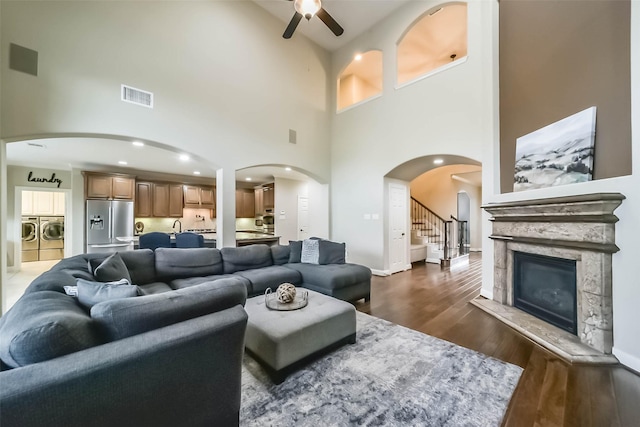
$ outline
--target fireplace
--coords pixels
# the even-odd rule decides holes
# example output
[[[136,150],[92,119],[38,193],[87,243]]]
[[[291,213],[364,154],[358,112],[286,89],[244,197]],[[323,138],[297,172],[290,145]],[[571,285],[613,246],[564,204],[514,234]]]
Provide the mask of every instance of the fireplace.
[[[550,323],[575,335],[577,331],[576,306],[576,262],[572,260],[524,253],[520,252],[514,252],[514,274],[513,283],[514,291],[513,306]]]
[[[620,250],[615,244],[615,224],[618,219],[613,213],[626,197],[618,193],[597,193],[584,195],[489,204],[482,207],[492,215],[492,233],[490,237],[494,242],[494,278],[491,299],[482,298],[474,300],[474,304],[508,324],[540,344],[571,362],[598,363],[616,363],[617,359],[611,355],[613,340],[612,275],[612,254]]]

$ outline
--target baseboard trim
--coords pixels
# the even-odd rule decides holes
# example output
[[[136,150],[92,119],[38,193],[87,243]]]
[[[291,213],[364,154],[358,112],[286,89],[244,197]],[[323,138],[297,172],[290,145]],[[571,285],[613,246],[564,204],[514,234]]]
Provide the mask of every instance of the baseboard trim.
[[[482,248],[470,248],[469,251],[472,252],[482,252]]]
[[[378,276],[390,276],[391,274],[390,270],[383,270],[371,269],[373,275]]]
[[[481,289],[480,294],[481,296],[491,300],[493,300],[493,291],[482,288]]]
[[[640,372],[640,358],[636,357],[618,349],[614,345],[612,352],[620,362],[623,365],[637,373]]]

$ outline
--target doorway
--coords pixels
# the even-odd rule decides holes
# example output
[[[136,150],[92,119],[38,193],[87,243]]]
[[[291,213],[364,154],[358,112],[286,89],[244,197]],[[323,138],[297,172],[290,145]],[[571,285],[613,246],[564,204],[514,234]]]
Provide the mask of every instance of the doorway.
[[[407,186],[396,183],[389,183],[389,240],[390,244],[389,259],[389,269],[391,274],[409,269],[407,252],[408,246],[407,234],[408,232],[407,222],[408,214],[408,195]]]

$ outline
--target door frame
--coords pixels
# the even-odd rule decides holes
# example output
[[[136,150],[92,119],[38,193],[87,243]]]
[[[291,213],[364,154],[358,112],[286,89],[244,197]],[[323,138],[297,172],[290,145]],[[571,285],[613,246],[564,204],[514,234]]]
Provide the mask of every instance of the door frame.
[[[73,220],[72,215],[72,189],[67,189],[44,187],[16,186],[14,196],[14,216],[16,225],[14,228],[14,265],[8,268],[8,271],[15,272],[20,271],[22,260],[22,228],[21,224],[22,212],[22,191],[58,192],[65,193],[65,203],[64,226],[65,231],[64,240],[65,240],[64,253],[65,258],[72,256],[73,251],[70,244],[73,234],[71,225]]]
[[[385,223],[387,244],[386,245],[386,258],[385,262],[386,266],[385,274],[388,275],[411,269],[410,256],[410,210],[409,206],[410,194],[410,186],[408,182],[387,178],[385,187],[386,199],[386,210],[387,214]],[[393,218],[392,211],[392,191],[394,187],[403,189],[405,193],[404,212],[401,216],[404,220],[404,224],[400,227],[404,229],[405,244],[403,245],[402,258],[400,262],[403,265],[396,269],[392,268],[393,250],[393,227],[391,223]]]

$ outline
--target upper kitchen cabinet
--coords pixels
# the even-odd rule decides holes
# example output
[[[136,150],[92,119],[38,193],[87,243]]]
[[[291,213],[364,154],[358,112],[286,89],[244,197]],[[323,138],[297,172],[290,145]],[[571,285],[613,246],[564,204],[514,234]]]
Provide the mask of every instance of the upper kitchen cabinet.
[[[140,181],[136,183],[135,217],[175,217],[180,218],[183,214],[183,191],[182,184],[172,183],[165,183],[143,182]]]
[[[275,206],[275,197],[274,184],[272,183],[270,184],[266,184],[264,187],[263,201],[264,209],[273,209]]]
[[[215,188],[211,187],[204,187],[188,185],[184,185],[184,208],[200,208],[215,209]]]
[[[85,178],[85,195],[87,199],[127,200],[134,200],[135,192],[135,177],[118,174],[106,174],[89,172],[85,171],[83,174]]]
[[[262,215],[264,211],[264,189],[261,187],[257,187],[254,191],[254,200],[255,216]]]
[[[152,217],[152,191],[153,183],[149,182],[136,182],[135,212],[135,217]]]
[[[154,183],[152,196],[153,204],[153,217],[177,217],[179,218],[183,216],[183,190],[181,184]]]
[[[255,215],[255,195],[253,190],[249,189],[236,189],[236,218],[253,218]]]

